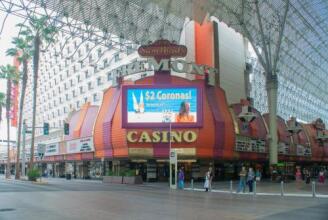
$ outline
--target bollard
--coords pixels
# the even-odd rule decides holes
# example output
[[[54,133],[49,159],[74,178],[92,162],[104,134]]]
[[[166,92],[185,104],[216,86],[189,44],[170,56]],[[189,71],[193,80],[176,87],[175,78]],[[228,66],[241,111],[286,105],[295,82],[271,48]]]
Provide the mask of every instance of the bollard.
[[[194,190],[194,179],[192,177],[191,182],[191,189]]]
[[[281,195],[283,198],[284,194],[284,183],[285,182],[281,181]]]
[[[315,181],[312,181],[312,197],[316,197],[315,186]]]
[[[253,181],[253,195],[256,196],[256,181]]]
[[[230,184],[230,193],[234,192],[233,191],[233,181],[231,179]]]

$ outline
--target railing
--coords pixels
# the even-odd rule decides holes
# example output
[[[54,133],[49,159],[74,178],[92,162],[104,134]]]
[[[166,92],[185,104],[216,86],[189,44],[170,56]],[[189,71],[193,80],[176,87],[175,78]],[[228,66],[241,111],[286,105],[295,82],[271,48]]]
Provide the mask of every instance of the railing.
[[[253,190],[251,191],[248,189],[250,188],[248,184],[245,185],[245,189],[243,188],[238,190],[240,184],[239,181],[227,181],[213,182],[210,191],[214,192],[235,194],[242,195],[246,195],[259,196],[264,195],[269,196],[273,196],[290,197],[288,196],[299,197],[328,198],[328,182],[322,183],[317,180],[318,179],[313,179],[309,182],[303,181],[295,181],[283,182],[285,181],[277,182],[272,182],[267,180],[261,181],[253,181]],[[203,186],[205,182],[199,181],[194,181],[193,179],[185,184],[186,190],[205,191]]]

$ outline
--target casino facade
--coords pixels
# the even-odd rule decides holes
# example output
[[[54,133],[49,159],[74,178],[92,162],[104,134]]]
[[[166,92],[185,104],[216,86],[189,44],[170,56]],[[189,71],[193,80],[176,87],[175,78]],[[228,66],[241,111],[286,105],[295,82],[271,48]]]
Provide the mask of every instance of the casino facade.
[[[146,180],[155,180],[162,181],[167,180],[169,169],[169,155],[170,149],[175,149],[178,156],[178,166],[184,166],[187,178],[201,178],[209,166],[214,167],[216,179],[228,179],[236,177],[237,172],[243,165],[256,167],[262,170],[264,176],[270,173],[268,161],[268,114],[262,114],[256,109],[251,106],[250,100],[243,99],[238,103],[228,105],[225,91],[215,83],[218,74],[211,66],[192,64],[198,71],[189,71],[196,76],[192,79],[171,74],[172,64],[164,64],[163,59],[171,61],[185,56],[187,52],[185,47],[161,40],[139,49],[141,57],[154,58],[149,67],[153,69],[154,74],[134,81],[124,79],[124,73],[122,69],[118,86],[105,89],[101,106],[92,106],[87,103],[79,110],[72,113],[69,120],[70,134],[66,136],[62,142],[47,146],[45,156],[42,161],[44,169],[52,170],[52,175],[63,176],[68,173],[78,178],[86,178],[90,176],[99,177],[111,170],[118,173],[122,170],[136,170]],[[287,122],[278,116],[278,136],[279,160],[278,169],[282,170],[292,176],[296,167],[309,167],[317,169],[328,164],[328,144],[324,139],[320,139],[320,135],[328,133],[322,120],[318,119],[310,124],[297,123],[293,117]],[[182,61],[174,68],[183,72],[186,68]],[[126,74],[133,74],[134,70],[130,69]],[[180,117],[188,118],[181,122]]]
[[[100,105],[91,105],[88,101],[79,109],[70,113],[67,120],[69,124],[69,135],[64,135],[61,140],[46,144],[44,157],[36,159],[45,173],[57,177],[65,177],[68,173],[77,178],[99,178],[111,171],[118,174],[123,170],[134,170],[142,176],[144,180],[167,181],[169,174],[169,157],[170,149],[176,151],[178,156],[178,166],[184,166],[187,178],[202,178],[209,167],[213,168],[216,179],[226,179],[237,178],[237,174],[242,165],[261,169],[264,176],[269,176],[272,167],[269,166],[269,114],[262,114],[252,106],[252,100],[240,95],[245,85],[237,77],[234,85],[229,89],[224,82],[224,77],[231,77],[221,73],[214,48],[218,47],[212,24],[194,25],[193,27],[194,37],[192,42],[184,41],[185,46],[164,40],[159,40],[151,44],[140,47],[138,51],[141,59],[118,67],[112,70],[113,75],[117,76],[117,83],[103,91],[102,101]],[[301,123],[292,118],[286,121],[277,116],[278,152],[279,163],[276,168],[287,175],[293,176],[296,168],[310,168],[316,171],[328,164],[328,145],[327,138],[328,132],[323,121],[319,118],[308,124]],[[135,80],[129,80],[129,76],[145,72],[150,73]],[[232,64],[231,69],[238,65]],[[233,55],[237,56],[235,50]]]

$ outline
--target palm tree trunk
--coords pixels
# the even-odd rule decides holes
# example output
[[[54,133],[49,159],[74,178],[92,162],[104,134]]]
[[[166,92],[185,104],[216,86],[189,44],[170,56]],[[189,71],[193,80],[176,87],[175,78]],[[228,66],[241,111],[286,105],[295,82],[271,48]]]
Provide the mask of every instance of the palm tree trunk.
[[[23,112],[25,96],[26,89],[28,76],[27,73],[28,69],[27,68],[27,61],[25,58],[23,61],[23,68],[22,87],[20,99],[19,108],[19,119],[18,130],[17,145],[17,149],[16,168],[16,172],[15,179],[20,179],[20,154],[21,136],[22,127],[23,117]],[[26,168],[21,168],[24,169]]]
[[[0,102],[0,123],[1,125],[2,117],[2,107]]]
[[[6,174],[6,178],[10,178],[11,177],[10,168],[10,116],[11,98],[11,80],[9,77],[7,80],[7,89],[6,106],[6,110],[7,128],[7,159]]]
[[[40,41],[40,37],[39,33],[37,33],[34,40],[34,45],[33,64],[33,108],[32,127],[32,136],[31,141],[30,160],[29,169],[33,168],[34,158],[34,145],[35,133],[36,115],[36,111],[37,91],[38,73],[39,63],[39,59]]]

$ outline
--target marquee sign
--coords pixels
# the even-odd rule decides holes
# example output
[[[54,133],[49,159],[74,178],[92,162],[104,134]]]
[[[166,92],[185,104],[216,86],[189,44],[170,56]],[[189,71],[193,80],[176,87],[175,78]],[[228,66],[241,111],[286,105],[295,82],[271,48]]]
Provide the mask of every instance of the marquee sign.
[[[83,138],[72,140],[67,142],[67,152],[68,154],[75,153],[92,152],[94,151],[93,138],[91,137],[87,137],[89,138]]]
[[[159,40],[149,45],[144,45],[139,47],[138,52],[141,57],[153,57],[156,59],[176,57],[185,57],[187,54],[187,47],[183,45],[179,45],[172,43],[167,40]]]
[[[185,73],[201,75],[208,75],[208,85],[215,86],[215,75],[218,74],[218,70],[214,68],[204,65],[198,65],[192,62],[188,62],[182,59],[175,59],[181,57],[185,57],[187,53],[187,48],[183,45],[178,45],[170,42],[166,40],[159,40],[149,45],[144,45],[139,47],[138,52],[141,57],[147,58],[147,60],[139,60],[129,64],[120,66],[108,73],[117,78],[121,78],[125,76],[142,72],[152,71],[157,72],[164,72],[168,73],[172,70],[178,73]]]
[[[197,133],[194,131],[190,130],[182,131],[180,130],[176,131],[172,131],[164,130],[162,131],[155,131],[151,132],[143,131],[128,131],[126,137],[128,142],[133,143],[170,143],[168,142],[175,143],[179,143],[183,142],[190,143],[195,142],[197,139]]]

